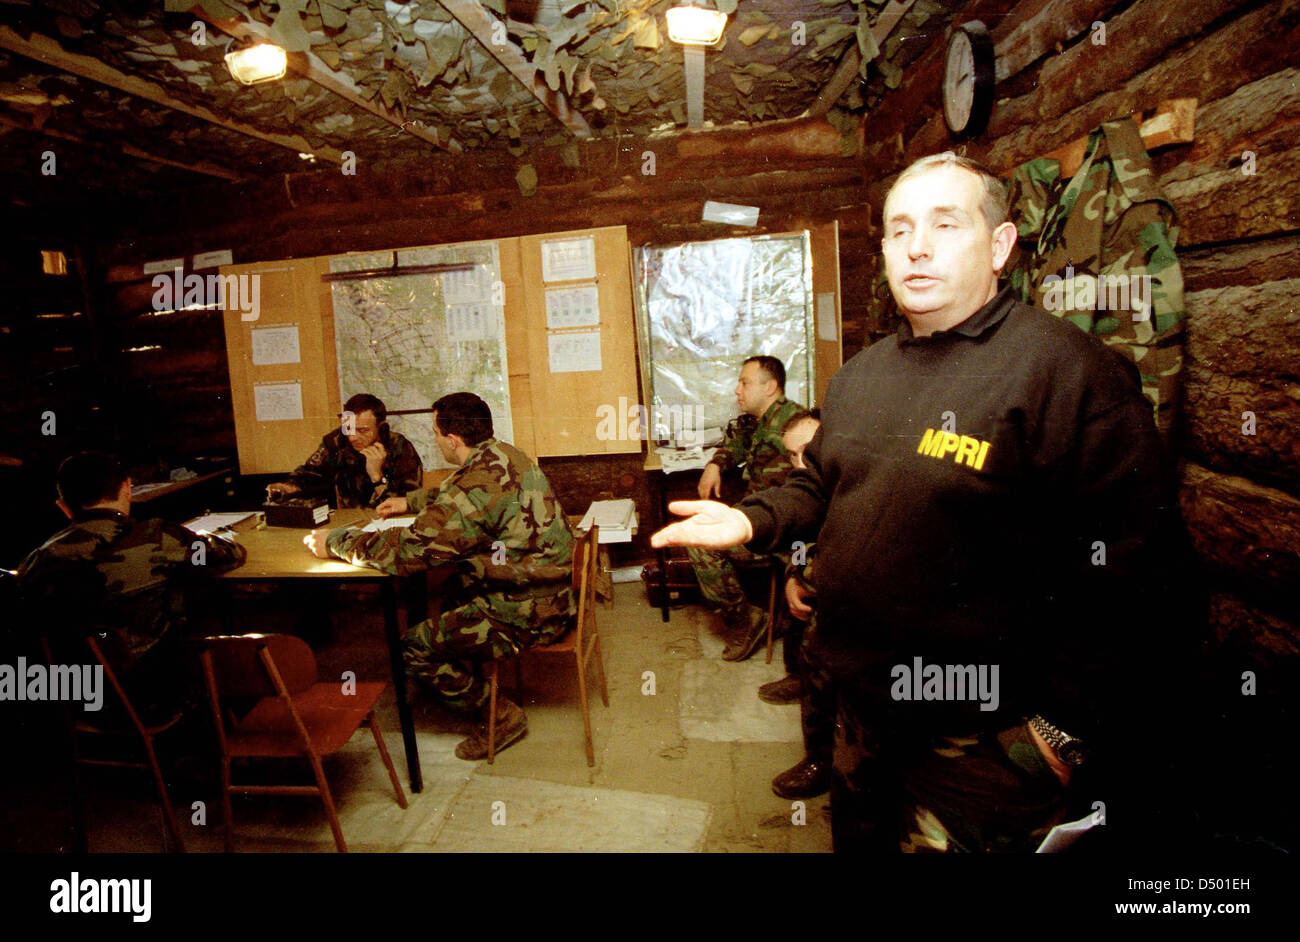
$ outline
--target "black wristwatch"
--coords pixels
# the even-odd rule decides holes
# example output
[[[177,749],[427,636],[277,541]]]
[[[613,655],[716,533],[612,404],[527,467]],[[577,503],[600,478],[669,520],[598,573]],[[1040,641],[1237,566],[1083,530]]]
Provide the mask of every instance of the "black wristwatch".
[[[1087,757],[1087,752],[1083,742],[1054,726],[1040,715],[1035,715],[1028,720],[1028,725],[1039,734],[1065,764],[1075,767],[1083,764]]]

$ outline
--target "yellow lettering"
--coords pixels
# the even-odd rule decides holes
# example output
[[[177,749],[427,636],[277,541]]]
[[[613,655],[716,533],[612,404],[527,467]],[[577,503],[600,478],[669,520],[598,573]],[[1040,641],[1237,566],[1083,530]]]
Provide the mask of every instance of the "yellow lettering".
[[[957,454],[954,459],[958,464],[964,462],[969,466],[973,467],[976,454],[980,446],[980,442],[976,439],[969,436],[962,435],[960,439],[960,446]]]
[[[933,429],[927,428],[917,450],[917,453],[924,454],[929,454],[934,446],[933,442],[937,435]]]
[[[957,434],[949,432],[943,432],[944,439],[943,444],[938,453],[937,457],[943,458],[947,455],[956,451],[959,445],[960,438]]]
[[[990,446],[990,442],[984,442],[981,446],[973,466],[975,470],[982,470]]]

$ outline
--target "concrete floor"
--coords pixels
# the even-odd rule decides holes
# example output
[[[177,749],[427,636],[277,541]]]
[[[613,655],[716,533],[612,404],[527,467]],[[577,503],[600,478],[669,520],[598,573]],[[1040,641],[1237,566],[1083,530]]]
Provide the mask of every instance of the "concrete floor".
[[[761,650],[747,663],[723,663],[717,621],[697,606],[676,607],[668,624],[647,604],[640,584],[620,584],[613,603],[597,609],[611,704],[607,709],[593,690],[594,769],[586,766],[577,690],[570,663],[556,656],[526,657],[522,703],[529,719],[529,735],[499,755],[494,765],[458,760],[452,752],[463,735],[443,710],[417,694],[414,698],[425,789],[400,809],[370,736],[363,730],[325,764],[348,845],[353,852],[508,851],[609,851],[828,852],[831,846],[827,797],[807,801],[803,813],[771,792],[770,779],[802,758],[797,706],[766,705],[754,694],[759,684],[783,676],[779,640],[768,665]],[[86,806],[91,852],[156,851],[162,849],[160,816],[147,779],[131,773],[92,771],[96,794]],[[318,798],[248,797],[234,802],[237,852],[333,852],[335,847]],[[342,599],[337,639],[316,649],[323,678],[353,669],[360,680],[388,680],[387,657],[374,599]],[[210,785],[178,786],[173,794],[191,852],[222,850],[220,796]],[[381,726],[403,783],[407,783],[392,688],[381,702]]]

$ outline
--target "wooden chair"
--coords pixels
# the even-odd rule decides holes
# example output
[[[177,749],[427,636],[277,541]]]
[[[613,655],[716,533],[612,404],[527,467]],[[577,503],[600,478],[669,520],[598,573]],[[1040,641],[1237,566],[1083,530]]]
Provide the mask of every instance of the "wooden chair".
[[[167,831],[172,837],[179,852],[186,852],[179,824],[170,799],[154,746],[157,737],[176,726],[185,715],[185,710],[174,711],[160,722],[145,723],[131,701],[95,637],[91,635],[85,638],[85,643],[123,707],[130,725],[124,729],[98,725],[89,718],[94,714],[74,713],[69,704],[64,705],[75,771],[76,765],[143,769],[151,772],[160,799]],[[104,758],[91,755],[81,749],[84,740],[119,741],[125,737],[138,737],[145,761],[123,758]],[[77,795],[75,826],[79,843],[84,851],[85,833],[81,781],[77,776],[74,785]],[[47,664],[54,665],[54,657],[47,639],[41,638],[41,645]]]
[[[345,694],[339,682],[318,682],[316,660],[307,644],[295,636],[272,634],[205,638],[202,659],[204,673],[221,752],[221,771],[226,851],[231,852],[233,840],[231,794],[319,795],[324,805],[339,853],[348,852],[321,759],[343,747],[359,727],[368,724],[401,808],[407,808],[407,801],[374,716],[374,706],[387,684],[355,682],[355,693]],[[230,773],[231,759],[305,757],[310,764],[317,785],[232,785]],[[237,719],[226,707],[230,698],[256,701],[252,709]]]
[[[609,702],[595,614],[595,590],[599,553],[597,525],[593,525],[577,542],[574,549],[572,587],[578,599],[578,607],[572,627],[558,640],[526,649],[529,653],[565,655],[573,658],[576,669],[580,702],[583,716],[587,765],[595,766],[586,675],[591,662],[596,666],[602,703],[608,708]],[[489,694],[488,745],[488,763],[494,763],[495,747],[496,707],[500,661],[492,661],[488,668]],[[516,681],[522,687],[520,663],[516,658]]]

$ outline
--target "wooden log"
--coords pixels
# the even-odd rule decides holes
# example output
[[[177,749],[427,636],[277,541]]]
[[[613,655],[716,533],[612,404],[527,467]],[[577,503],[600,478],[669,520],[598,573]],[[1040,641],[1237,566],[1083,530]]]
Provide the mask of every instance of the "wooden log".
[[[1300,485],[1300,380],[1300,349],[1294,341],[1300,334],[1300,278],[1254,285],[1209,289],[1186,294],[1188,317],[1184,380],[1184,417],[1187,448],[1215,467],[1245,471],[1280,484]]]
[[[1164,188],[1180,217],[1179,244],[1184,246],[1268,236],[1294,230],[1300,217],[1300,189],[1294,184],[1300,177],[1300,148],[1272,155],[1252,175],[1244,174],[1241,168],[1226,169],[1171,183]]]
[[[266,133],[242,122],[218,115],[206,108],[195,106],[176,98],[159,86],[133,75],[123,73],[94,58],[66,51],[55,39],[35,33],[26,39],[7,26],[0,26],[0,47],[69,73],[113,88],[241,134],[297,152],[309,152],[337,164],[343,162],[341,153],[330,147],[315,148],[300,136]]]
[[[1031,18],[1022,22],[1003,37],[997,37],[995,48],[996,56],[996,82],[1003,83],[1023,70],[1055,48],[1072,40],[1089,29],[1093,23],[1116,5],[1116,0],[1050,0]]]
[[[1240,244],[1206,246],[1178,252],[1186,292],[1192,292],[1235,285],[1251,285],[1266,281],[1274,281],[1300,277],[1300,235],[1292,234],[1283,236]]]
[[[1300,69],[1287,68],[1241,86],[1225,97],[1202,104],[1196,115],[1196,135],[1193,146],[1154,156],[1153,162],[1162,186],[1225,168],[1240,166],[1246,151],[1254,154],[1257,161],[1300,145]]]
[[[1208,623],[1219,644],[1230,643],[1237,650],[1265,664],[1274,663],[1281,658],[1292,658],[1300,653],[1300,624],[1295,615],[1287,616],[1256,605],[1238,596],[1227,593],[1212,593],[1209,598]]]
[[[1223,98],[1241,86],[1289,66],[1291,51],[1300,39],[1300,0],[1280,0],[1245,14],[1139,74],[1117,68],[1102,70],[1112,91],[1073,100],[1058,97],[1055,111],[1045,110],[1032,94],[1012,101],[998,103],[987,134],[971,148],[971,156],[979,157],[1001,172],[1047,152],[1110,119],[1127,115],[1165,98],[1196,97],[1204,103]],[[1232,69],[1223,68],[1224,61],[1238,64]]]
[[[1300,500],[1280,490],[1263,486],[1243,477],[1217,473],[1192,462],[1184,462],[1180,470],[1179,502],[1195,549],[1208,567],[1228,573],[1248,584],[1257,583],[1265,587],[1294,587],[1300,579]]]

